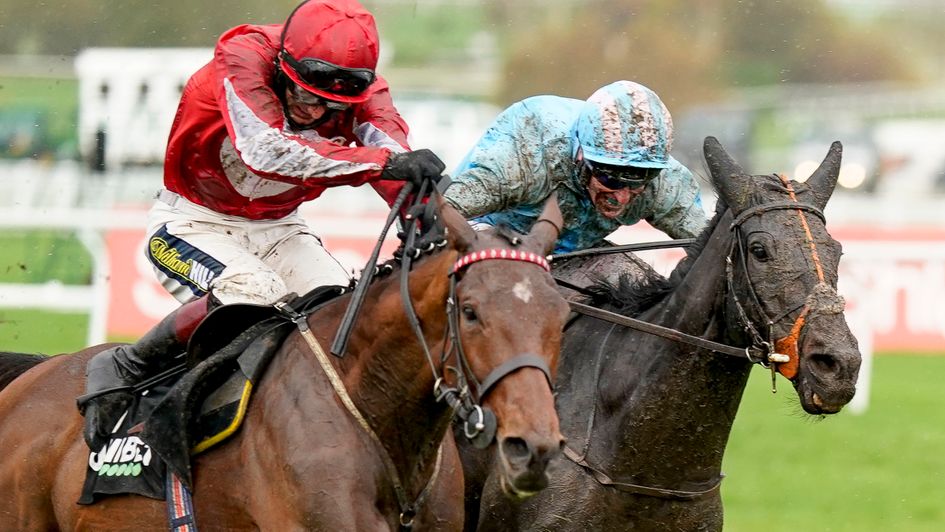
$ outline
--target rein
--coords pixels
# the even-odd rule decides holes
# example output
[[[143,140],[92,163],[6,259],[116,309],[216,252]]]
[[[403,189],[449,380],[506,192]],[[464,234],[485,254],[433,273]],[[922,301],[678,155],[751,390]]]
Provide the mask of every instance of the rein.
[[[293,321],[331,383],[333,389],[345,408],[380,449],[380,456],[393,486],[400,510],[398,520],[401,530],[411,530],[418,510],[425,502],[439,474],[442,460],[442,445],[438,447],[434,470],[417,497],[411,501],[404,486],[392,457],[380,438],[354,403],[344,385],[343,381],[309,328],[305,315],[297,313],[285,305],[277,306],[280,311]],[[331,348],[331,354],[342,357],[346,349],[349,338],[370,284],[377,270],[376,264],[383,242],[401,207],[413,189],[413,184],[407,181],[401,190],[393,205],[374,249],[353,292],[351,300],[341,321]],[[411,246],[416,232],[412,228],[415,219],[409,212],[405,217],[405,229]],[[414,208],[421,206],[429,182],[424,181],[414,199]],[[409,264],[408,254],[404,254],[405,263]],[[427,349],[421,338],[421,344]]]
[[[799,366],[798,341],[807,318],[813,312],[829,313],[841,312],[844,306],[843,298],[826,282],[818,251],[805,212],[813,214],[826,224],[824,213],[815,206],[799,202],[789,179],[781,174],[775,174],[790,197],[790,201],[777,202],[756,206],[745,210],[731,223],[730,228],[735,235],[726,263],[726,280],[729,293],[732,297],[742,325],[752,338],[753,346],[768,354],[772,375],[772,388],[774,391],[776,372],[793,381],[796,376]],[[796,210],[819,282],[803,302],[772,318],[756,294],[747,266],[747,255],[743,240],[741,225],[750,218],[773,210]],[[758,314],[766,319],[767,339],[754,327],[734,289],[734,277],[732,259],[737,246],[742,268],[745,272],[751,302]],[[784,318],[798,310],[801,310],[786,336],[774,340],[774,326]]]
[[[605,321],[704,349],[723,354],[738,357],[746,357],[751,363],[762,363],[764,354],[754,354],[752,347],[739,348],[708,340],[669,328],[574,301],[568,301],[573,311]],[[552,255],[550,259],[554,261],[583,256],[596,255],[690,246],[695,239],[680,239],[674,240],[637,243],[617,246],[599,247],[573,252]],[[554,278],[559,285],[579,292],[586,293],[584,289],[560,279]]]
[[[570,308],[575,311],[598,319],[672,340],[722,354],[738,357],[746,357],[751,363],[760,363],[762,359],[757,355],[753,353],[754,347],[738,348],[681,332],[674,329],[654,324],[641,320],[624,316],[620,314],[577,302],[569,301]]]
[[[598,319],[715,352],[738,357],[745,356],[752,362],[770,366],[772,373],[772,392],[777,371],[792,381],[796,376],[799,360],[797,343],[808,315],[813,311],[826,312],[842,312],[843,300],[826,282],[817,249],[805,212],[812,213],[826,223],[823,212],[815,206],[798,202],[795,192],[786,175],[775,175],[785,187],[791,201],[775,202],[749,208],[739,214],[730,225],[734,238],[726,259],[726,277],[727,289],[735,304],[740,324],[752,337],[752,345],[741,349],[686,334],[679,331],[576,302],[569,302],[572,310]],[[805,301],[772,319],[765,309],[757,295],[749,275],[741,225],[751,217],[775,210],[796,210],[803,228],[808,248],[817,273],[819,283]],[[705,489],[697,491],[683,491],[615,481],[604,472],[587,462],[586,457],[590,445],[596,411],[596,401],[590,414],[583,451],[579,454],[566,445],[562,454],[585,470],[601,485],[634,494],[667,499],[692,500],[714,493],[719,489],[724,474]],[[733,254],[739,250],[740,264],[745,274],[752,302],[758,313],[766,319],[768,341],[764,339],[753,324],[734,290]],[[772,341],[774,325],[800,308],[800,312],[791,327],[788,335]],[[597,371],[595,375],[595,390],[600,377],[600,363],[605,337],[597,356]],[[653,243],[653,247],[641,247],[636,249],[656,249],[674,241]],[[596,248],[583,254],[599,253],[611,248]]]
[[[723,476],[722,474],[706,488],[698,491],[689,491],[643,485],[624,481],[616,481],[600,469],[590,464],[587,460],[587,454],[590,447],[597,410],[597,401],[595,400],[588,417],[583,447],[580,454],[566,444],[563,450],[564,456],[585,470],[601,485],[632,494],[672,500],[694,500],[711,494],[719,489]],[[605,338],[601,342],[595,357],[594,376],[594,384],[592,389],[597,389],[600,380],[603,355],[607,343],[616,326],[621,324],[616,323],[608,331]]]
[[[370,284],[376,271],[376,263],[386,236],[407,197],[413,190],[414,184],[408,180],[403,186],[392,206],[379,237],[357,284],[354,289],[350,302],[343,316],[330,350],[333,355],[342,357],[346,349],[349,338]],[[414,202],[418,202],[422,195],[418,194]],[[425,190],[425,186],[421,189],[421,193]]]
[[[497,428],[496,417],[490,409],[481,406],[481,402],[489,391],[506,376],[524,367],[540,369],[553,389],[550,368],[540,356],[528,353],[518,355],[493,369],[481,383],[475,378],[462,347],[459,332],[459,313],[456,303],[456,286],[461,273],[471,264],[487,260],[509,260],[534,263],[550,273],[550,266],[545,258],[533,253],[502,249],[489,249],[470,253],[459,258],[449,271],[449,295],[446,302],[448,330],[443,342],[450,341],[451,348],[442,350],[441,367],[455,349],[460,368],[446,368],[455,372],[458,388],[448,386],[427,345],[420,322],[409,295],[409,275],[413,260],[422,254],[446,246],[446,239],[426,240],[422,249],[416,246],[418,213],[422,227],[433,220],[432,201],[423,204],[430,182],[425,180],[421,185],[412,206],[405,216],[404,252],[401,257],[401,279],[400,288],[405,314],[435,378],[433,393],[437,401],[444,400],[453,410],[455,415],[463,420],[465,434],[477,448],[485,448],[494,440]],[[400,509],[399,522],[401,530],[411,530],[419,508],[424,504],[440,471],[443,446],[438,447],[434,470],[421,492],[411,502],[391,456],[380,438],[354,403],[346,389],[343,381],[308,326],[306,317],[285,306],[276,307],[295,323],[301,335],[313,353],[345,408],[380,449],[380,455],[395,492]],[[341,358],[345,350],[353,325],[376,269],[376,262],[381,244],[412,187],[407,182],[394,204],[382,233],[355,289],[332,346],[331,353]],[[475,398],[471,394],[469,382],[475,385]]]
[[[279,310],[289,316],[296,325],[301,335],[308,345],[331,383],[332,387],[346,409],[380,449],[380,455],[393,487],[400,507],[399,522],[402,530],[410,530],[418,509],[423,505],[430,493],[441,468],[442,458],[442,445],[438,447],[436,459],[433,472],[421,491],[412,502],[408,496],[392,458],[380,438],[363,415],[357,408],[347,391],[341,378],[308,326],[306,316],[283,306]]]
[[[708,488],[697,491],[677,490],[616,481],[612,479],[605,473],[589,464],[584,457],[579,455],[569,447],[565,446],[563,453],[568,459],[585,469],[599,484],[632,494],[672,500],[690,501],[709,495],[718,491],[725,475],[720,475]]]
[[[550,257],[553,260],[561,260],[584,256],[614,254],[618,253],[639,251],[691,246],[696,240],[692,238],[663,241],[658,241],[609,246],[590,248],[578,251],[555,254]]]

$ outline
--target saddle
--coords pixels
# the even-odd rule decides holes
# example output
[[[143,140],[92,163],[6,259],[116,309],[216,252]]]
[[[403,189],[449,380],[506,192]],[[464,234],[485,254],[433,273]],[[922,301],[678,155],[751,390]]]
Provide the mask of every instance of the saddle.
[[[91,453],[80,504],[91,504],[100,495],[133,493],[161,500],[165,498],[165,475],[173,472],[188,488],[192,488],[191,456],[204,452],[231,436],[240,428],[254,387],[262,377],[269,362],[295,325],[274,306],[239,304],[222,306],[212,311],[198,327],[188,345],[182,366],[149,381],[124,416],[115,422],[119,427],[105,448]],[[347,290],[343,287],[332,286],[319,288],[286,304],[290,310],[307,316]]]
[[[585,294],[581,292],[603,282],[617,287],[622,277],[629,281],[660,275],[647,262],[632,253],[588,255],[552,261],[552,273],[559,285],[559,290],[566,299],[579,299]]]

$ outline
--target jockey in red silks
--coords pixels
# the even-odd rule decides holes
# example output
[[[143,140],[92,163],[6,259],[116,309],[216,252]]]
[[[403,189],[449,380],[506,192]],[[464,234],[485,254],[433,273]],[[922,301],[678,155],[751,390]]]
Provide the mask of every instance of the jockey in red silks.
[[[299,5],[282,25],[240,25],[221,35],[212,60],[191,77],[183,90],[166,151],[164,186],[149,214],[147,255],[164,287],[183,304],[134,344],[111,348],[92,357],[87,368],[87,394],[79,406],[86,419],[85,439],[93,450],[107,443],[113,422],[132,401],[130,389],[89,397],[110,388],[132,385],[170,364],[175,351],[181,353],[197,325],[215,305],[234,303],[270,304],[293,292],[302,294],[322,285],[348,285],[350,277],[322,245],[320,239],[297,213],[300,203],[317,198],[329,187],[371,185],[390,205],[405,181],[438,180],[445,166],[430,150],[409,151],[406,125],[393,104],[386,81],[376,74],[380,42],[373,16],[354,0],[309,0]]]

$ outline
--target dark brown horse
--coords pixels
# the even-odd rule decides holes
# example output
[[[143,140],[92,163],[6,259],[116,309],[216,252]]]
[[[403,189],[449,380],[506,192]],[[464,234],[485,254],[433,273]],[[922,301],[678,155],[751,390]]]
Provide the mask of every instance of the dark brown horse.
[[[508,501],[488,468],[485,454],[462,449],[467,478],[467,527],[486,530],[629,530],[664,531],[721,530],[723,511],[719,490],[723,454],[752,364],[748,357],[775,350],[791,359],[777,368],[791,380],[804,411],[815,415],[836,413],[852,399],[860,361],[858,346],[843,317],[843,300],[835,293],[841,246],[828,234],[822,212],[835,186],[841,159],[841,145],[835,142],[817,172],[804,184],[775,175],[748,176],[711,137],[703,148],[719,198],[716,217],[667,280],[650,271],[642,285],[623,284],[611,308],[648,322],[731,347],[732,357],[583,315],[566,328],[557,383],[557,406],[567,444],[566,454],[550,464],[551,486],[525,501]]]
[[[540,258],[552,248],[560,221],[553,201],[549,223],[537,224],[530,236],[512,238],[472,231],[460,215],[447,206],[442,208],[449,246],[422,259],[409,274],[409,295],[431,352],[431,366],[407,318],[396,273],[373,283],[343,359],[330,359],[354,405],[369,426],[367,431],[346,408],[316,358],[315,350],[330,343],[349,300],[346,296],[311,315],[307,321],[319,346],[312,346],[295,330],[274,357],[249,406],[244,427],[234,437],[194,460],[194,501],[197,526],[207,530],[391,530],[411,519],[402,510],[430,485],[429,498],[417,510],[414,529],[454,530],[462,527],[462,477],[458,459],[448,428],[454,410],[432,394],[444,349],[461,343],[472,378],[483,382],[496,367],[505,367],[505,376],[495,383],[481,405],[497,416],[500,457],[495,474],[513,491],[532,493],[547,484],[544,467],[563,445],[547,375],[535,368],[547,363],[553,376],[567,307]],[[101,346],[38,363],[0,393],[0,530],[167,530],[164,502],[136,496],[112,496],[90,506],[76,505],[90,453],[80,434],[82,423],[74,399],[83,392],[84,367]],[[454,331],[448,326],[447,299],[455,303]],[[492,250],[524,260],[489,260]],[[531,363],[507,365],[527,353]],[[16,356],[0,358],[0,364],[15,363]],[[457,280],[450,295],[450,271]],[[449,333],[460,341],[444,341]]]

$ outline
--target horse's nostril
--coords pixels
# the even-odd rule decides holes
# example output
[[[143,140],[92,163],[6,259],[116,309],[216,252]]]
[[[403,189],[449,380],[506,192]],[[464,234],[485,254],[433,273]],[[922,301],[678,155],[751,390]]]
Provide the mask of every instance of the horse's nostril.
[[[515,461],[530,460],[530,451],[527,443],[524,439],[516,437],[508,437],[502,440],[502,450],[507,459],[511,461]]]
[[[838,367],[838,362],[832,355],[826,354],[813,354],[810,359],[812,365],[818,373],[833,373],[837,371]]]

